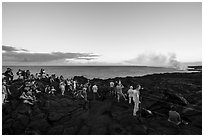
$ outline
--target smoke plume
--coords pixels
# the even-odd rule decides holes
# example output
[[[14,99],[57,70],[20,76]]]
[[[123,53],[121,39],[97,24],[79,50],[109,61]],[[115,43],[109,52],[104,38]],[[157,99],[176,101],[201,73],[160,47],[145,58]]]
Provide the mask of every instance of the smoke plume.
[[[130,60],[124,62],[130,65],[147,66],[165,67],[170,67],[178,69],[184,69],[184,66],[177,60],[176,55],[177,54],[172,53],[167,55],[161,54],[150,53],[150,54],[145,53],[143,54],[139,54],[137,57]]]

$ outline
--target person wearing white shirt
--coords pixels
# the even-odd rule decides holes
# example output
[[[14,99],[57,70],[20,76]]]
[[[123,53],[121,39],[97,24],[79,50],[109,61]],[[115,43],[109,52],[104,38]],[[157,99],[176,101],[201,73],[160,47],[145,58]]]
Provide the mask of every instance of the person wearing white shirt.
[[[133,116],[136,116],[137,111],[139,110],[139,106],[140,100],[139,99],[140,91],[138,91],[142,88],[141,87],[140,85],[137,85],[137,87],[134,91],[133,89],[133,92],[132,96],[133,94],[134,107],[133,112]]]
[[[128,93],[129,99],[129,103],[130,105],[133,97],[133,86],[130,86],[130,88],[127,93]]]
[[[96,95],[98,95],[98,88],[96,84],[92,87],[93,93],[93,100],[96,100]]]

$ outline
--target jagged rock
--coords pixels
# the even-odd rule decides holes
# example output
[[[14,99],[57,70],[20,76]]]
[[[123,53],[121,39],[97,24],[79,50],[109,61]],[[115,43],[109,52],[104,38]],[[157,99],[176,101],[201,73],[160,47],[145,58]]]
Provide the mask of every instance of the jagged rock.
[[[126,134],[126,132],[125,127],[124,129],[121,125],[113,123],[114,124],[110,125],[109,129],[110,135],[122,135]]]
[[[10,114],[12,112],[12,108],[10,104],[8,103],[4,104],[2,106],[2,111],[6,114]]]
[[[27,129],[25,132],[25,135],[40,135],[42,133],[38,130],[31,130]]]
[[[57,121],[65,115],[62,113],[50,112],[48,118],[50,121]]]
[[[53,127],[48,130],[47,134],[50,135],[61,135],[62,134],[64,130],[64,126],[63,125],[60,125]]]
[[[38,130],[43,134],[44,132],[44,135],[47,131],[47,130],[50,126],[48,122],[47,123],[46,119],[38,119],[40,120],[31,121],[28,126],[30,129],[34,130]]]
[[[48,108],[50,110],[55,110],[61,107],[61,104],[54,100],[48,100],[46,103],[46,108]]]
[[[73,101],[69,99],[63,98],[59,100],[58,99],[58,103],[60,103],[62,107],[68,106],[72,106],[73,105]]]
[[[2,123],[3,123],[9,119],[10,117],[11,119],[11,115],[9,114],[2,113]]]
[[[22,103],[20,104],[19,104],[15,110],[15,111],[19,113],[26,114],[30,112],[31,110],[31,106],[27,104]]]
[[[74,78],[73,79],[77,81],[77,82],[81,84],[84,84],[89,80],[83,76],[74,76]]]
[[[73,127],[69,127],[64,129],[63,135],[75,135],[77,130],[77,127],[75,126]]]
[[[26,127],[21,124],[21,121],[14,121],[13,126],[12,124],[12,128],[14,132],[14,134],[24,134],[24,132],[26,128]]]
[[[93,128],[90,134],[93,135],[106,135],[107,133],[107,127],[105,126],[103,127],[101,127]],[[85,133],[86,133],[86,132],[85,131]]]
[[[35,115],[31,115],[30,117],[31,121],[32,121],[45,118],[46,115],[43,113],[39,113]]]
[[[78,135],[85,135],[89,134],[90,130],[89,132],[90,128],[85,125],[85,126],[82,127],[78,133]]]
[[[6,120],[4,124],[3,122],[2,129],[2,134],[4,135],[9,134],[13,134],[12,126],[15,121],[13,120],[15,119],[11,119],[11,118],[7,120]]]
[[[132,130],[132,134],[137,135],[146,135],[147,133],[146,128],[144,126],[140,125],[137,125],[133,127]]]
[[[99,88],[99,94],[104,97],[92,102],[92,92],[88,93],[88,98],[90,101],[88,110],[83,109],[84,99],[76,99],[70,95],[61,96],[59,90],[56,96],[50,96],[42,94],[42,95],[37,104],[32,107],[23,103],[18,99],[20,94],[22,91],[16,91],[23,83],[23,81],[16,81],[11,85],[12,97],[10,98],[10,102],[3,105],[2,112],[2,134],[47,134],[71,135],[82,134],[92,134],[96,135],[98,134],[103,135],[107,134],[112,135],[149,134],[149,135],[156,134],[166,135],[169,134],[202,134],[202,100],[201,93],[196,91],[202,91],[202,80],[201,74],[176,74],[159,74],[140,77],[115,78],[106,80],[98,79],[89,80],[91,84],[96,83]],[[126,93],[130,85],[136,86],[137,84],[141,84],[145,89],[141,91],[142,101],[141,117],[139,118],[132,116],[133,110],[133,105],[128,103],[127,101],[122,100],[118,103],[116,99],[105,94],[109,91],[109,82],[118,80],[120,79],[125,87],[122,92]],[[170,103],[174,103],[178,105],[178,111],[181,115],[181,118],[190,123],[187,125],[183,125],[179,128],[173,124],[167,121],[170,107]],[[45,85],[50,82],[44,80],[39,80],[38,82],[41,88],[43,89]],[[158,96],[161,100],[151,100],[144,97]],[[82,83],[86,82],[86,78],[79,77],[78,83]],[[58,91],[59,86],[57,82],[54,85]],[[171,97],[162,93],[168,92]],[[182,106],[193,108],[191,109],[186,109]],[[148,110],[152,111],[152,115],[149,111]],[[195,106],[199,104],[201,106]],[[138,111],[139,116],[140,111]]]
[[[18,114],[18,115],[15,120],[16,121],[20,121],[20,125],[18,126],[22,126],[26,127],[28,125],[29,121],[29,117],[25,116],[27,115]]]

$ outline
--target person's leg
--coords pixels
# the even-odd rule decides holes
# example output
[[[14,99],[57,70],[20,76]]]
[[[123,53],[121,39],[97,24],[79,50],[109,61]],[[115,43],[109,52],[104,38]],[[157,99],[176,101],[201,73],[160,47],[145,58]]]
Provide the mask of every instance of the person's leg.
[[[139,103],[136,103],[136,111],[140,110],[139,109]]]
[[[129,97],[129,104],[131,104],[131,97]]]
[[[125,100],[127,100],[124,94],[123,93],[121,94]]]
[[[135,103],[135,108],[134,108],[135,110],[134,113],[136,117],[136,114],[139,109],[139,103]]]
[[[2,99],[3,105],[5,102],[6,95],[4,94],[2,94]]]
[[[136,103],[134,103],[133,116],[137,116],[136,115],[137,110]]]
[[[9,94],[7,93],[5,98],[5,102],[9,102],[8,99]]]
[[[64,89],[62,89],[62,95],[64,95]]]
[[[95,96],[96,96],[94,92],[93,94],[93,100],[95,100]]]
[[[120,98],[120,94],[117,94],[117,99],[119,103]]]

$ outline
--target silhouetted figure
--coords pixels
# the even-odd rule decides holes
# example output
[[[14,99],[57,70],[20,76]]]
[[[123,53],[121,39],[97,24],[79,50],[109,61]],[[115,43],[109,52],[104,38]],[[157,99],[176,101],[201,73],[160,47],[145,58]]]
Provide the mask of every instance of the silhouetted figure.
[[[13,80],[13,76],[14,76],[11,68],[7,68],[6,72],[3,73],[3,74],[5,77],[7,83],[11,84],[11,83]]]

